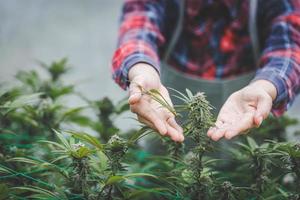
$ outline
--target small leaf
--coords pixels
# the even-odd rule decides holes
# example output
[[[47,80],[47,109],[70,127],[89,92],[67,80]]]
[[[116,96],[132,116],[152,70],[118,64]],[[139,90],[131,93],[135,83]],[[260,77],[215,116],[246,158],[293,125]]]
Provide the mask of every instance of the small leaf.
[[[11,189],[16,190],[25,190],[33,192],[38,194],[42,194],[47,196],[49,198],[54,199],[52,198],[56,199],[60,199],[56,194],[48,190],[38,187],[33,186],[30,186],[26,187],[14,187]]]
[[[35,165],[39,165],[43,164],[39,161],[34,160],[32,159],[21,157],[14,157],[16,158],[12,158],[7,161],[14,162],[19,162],[31,164]]]
[[[71,151],[72,149],[72,147],[71,146],[61,133],[55,130],[53,130],[56,134],[58,138],[65,147],[66,148]]]
[[[60,156],[51,161],[51,163],[54,163],[60,160],[65,159],[70,157],[67,155],[63,155],[61,156]]]
[[[100,150],[103,150],[103,146],[99,141],[97,138],[85,133],[78,133],[70,131],[66,131],[66,133],[68,133],[72,135],[74,137],[82,141],[84,141],[92,145]]]
[[[127,174],[122,177],[126,178],[139,177],[144,177],[159,178],[157,176],[147,173],[130,173],[132,174]]]
[[[194,96],[190,90],[188,89],[186,89],[186,92],[190,100],[191,99],[194,97]]]
[[[125,180],[123,176],[115,175],[117,176],[112,176],[106,181],[106,185],[112,185],[122,181]]]
[[[258,146],[254,139],[250,137],[247,137],[247,141],[251,148],[254,149],[258,148]]]
[[[0,166],[0,173],[10,174],[14,174],[13,173],[10,169],[5,167],[5,168]]]
[[[86,157],[91,153],[90,149],[87,149],[89,148],[82,146],[84,147],[80,147],[76,152],[72,152],[72,156],[73,156],[77,158],[81,158]]]
[[[64,149],[66,148],[58,143],[51,141],[41,140],[37,142],[41,143],[45,143],[53,145],[62,149]]]

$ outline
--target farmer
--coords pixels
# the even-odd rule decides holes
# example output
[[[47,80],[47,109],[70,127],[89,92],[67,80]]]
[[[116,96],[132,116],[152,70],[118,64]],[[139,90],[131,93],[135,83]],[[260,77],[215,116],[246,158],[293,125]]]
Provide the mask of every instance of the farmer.
[[[222,138],[230,139],[253,127],[258,127],[271,112],[276,116],[283,114],[291,104],[300,89],[300,0],[137,0],[127,0],[124,4],[119,33],[118,48],[114,55],[112,63],[113,78],[124,89],[129,88],[129,103],[132,112],[136,113],[139,121],[157,130],[160,134],[169,136],[173,140],[181,143],[184,139],[182,128],[178,125],[173,115],[148,97],[141,94],[140,86],[146,89],[157,89],[171,104],[171,99],[166,88],[168,86],[184,92],[184,88],[191,88],[193,92],[204,91],[211,102],[219,111],[215,127],[210,128],[207,134],[212,139],[216,141]]]

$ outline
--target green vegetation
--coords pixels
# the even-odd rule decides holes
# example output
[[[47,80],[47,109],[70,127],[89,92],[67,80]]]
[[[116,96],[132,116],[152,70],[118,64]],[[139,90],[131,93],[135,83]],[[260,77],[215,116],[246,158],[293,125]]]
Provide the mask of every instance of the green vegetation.
[[[156,132],[144,126],[139,130],[132,130],[125,133],[114,124],[114,119],[128,110],[128,105],[124,101],[114,104],[108,97],[97,101],[87,99],[77,92],[74,85],[66,85],[63,81],[63,75],[69,71],[68,62],[64,59],[49,65],[41,64],[48,74],[48,79],[42,79],[36,71],[24,72],[19,72],[16,77],[22,85],[11,88],[0,87],[0,199],[86,199],[90,200],[141,199],[169,199],[186,200],[193,199],[210,200],[215,199],[224,200],[245,199],[258,200],[285,199],[300,200],[300,143],[286,141],[286,127],[297,124],[296,120],[287,117],[275,118],[271,117],[264,122],[260,128],[251,130],[249,134],[230,141],[230,145],[221,145],[210,140],[206,135],[206,131],[215,122],[211,113],[212,107],[202,93],[192,94],[188,89],[185,95],[174,90],[174,96],[182,100],[182,104],[172,108],[156,90],[145,91],[141,87],[141,92],[148,95],[174,114],[182,122],[187,144],[173,143],[170,139],[161,137],[166,148],[166,153],[162,155],[155,155],[145,151],[139,143],[146,135],[151,134],[160,137]],[[67,107],[65,102],[72,96],[76,96],[87,103],[82,107]],[[88,109],[93,114],[86,114]],[[84,133],[82,129],[93,134]]]

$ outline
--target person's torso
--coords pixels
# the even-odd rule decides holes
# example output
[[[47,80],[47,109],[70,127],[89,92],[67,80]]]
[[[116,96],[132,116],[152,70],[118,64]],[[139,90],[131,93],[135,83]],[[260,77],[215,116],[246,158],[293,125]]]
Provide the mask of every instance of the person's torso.
[[[186,0],[185,5],[185,16],[182,31],[174,49],[170,55],[169,64],[178,70],[188,74],[206,79],[227,78],[255,70],[255,65],[250,38],[248,31],[249,4],[249,0]],[[169,34],[172,35],[171,30]]]

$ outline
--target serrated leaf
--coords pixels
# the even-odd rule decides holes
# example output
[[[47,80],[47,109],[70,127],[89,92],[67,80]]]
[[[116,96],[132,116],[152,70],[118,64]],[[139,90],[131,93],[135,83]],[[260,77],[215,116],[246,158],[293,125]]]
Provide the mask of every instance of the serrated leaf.
[[[251,149],[255,149],[259,147],[258,146],[254,139],[250,137],[247,137],[247,141],[249,145],[251,148]]]
[[[53,130],[56,134],[61,143],[66,147],[64,148],[66,148],[71,151],[72,149],[72,147],[71,146],[61,133],[55,130]]]
[[[44,143],[53,145],[62,149],[66,149],[64,146],[56,142],[44,140],[37,141],[40,143]]]
[[[72,152],[72,156],[74,156],[76,158],[81,158],[86,157],[91,153],[90,149],[87,149],[89,148],[82,146],[84,147],[80,147],[76,152]]]
[[[70,131],[66,131],[66,133],[68,133],[72,135],[74,137],[82,141],[84,141],[92,145],[100,150],[103,150],[103,146],[96,137],[94,137],[86,133],[78,133]]]
[[[190,90],[188,89],[186,89],[186,92],[190,100],[191,99],[194,97],[194,96]]]

